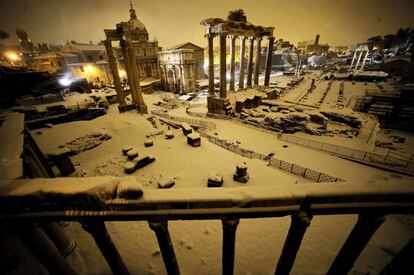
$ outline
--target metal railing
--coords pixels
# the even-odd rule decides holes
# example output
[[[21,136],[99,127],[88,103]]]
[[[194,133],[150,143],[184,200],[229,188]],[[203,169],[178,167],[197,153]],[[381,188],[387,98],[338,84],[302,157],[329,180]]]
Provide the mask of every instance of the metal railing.
[[[217,145],[230,151],[251,159],[253,158],[268,161],[268,165],[274,168],[280,169],[293,174],[303,177],[312,181],[319,182],[332,182],[343,181],[343,180],[309,168],[306,168],[296,164],[282,160],[266,155],[249,150],[243,148],[239,146],[236,146],[230,142],[220,139],[209,134],[206,132],[208,131],[216,129],[216,124],[202,120],[172,116],[162,112],[153,112],[151,113],[168,119],[169,119],[181,122],[185,122],[189,123],[193,125],[197,125],[201,127],[198,131],[200,135],[206,138],[212,143]]]
[[[281,253],[275,268],[275,274],[289,274],[293,266],[303,238],[312,221],[312,217],[317,215],[358,214],[359,218],[347,239],[338,253],[327,274],[347,274],[368,242],[384,221],[386,215],[397,213],[401,214],[414,213],[414,189],[403,183],[367,185],[360,183],[317,184],[282,186],[277,185],[257,187],[215,188],[202,188],[144,189],[142,198],[125,199],[125,193],[129,196],[136,194],[134,186],[120,188],[121,183],[132,178],[96,177],[83,179],[81,183],[78,178],[61,178],[0,181],[0,222],[13,229],[13,231],[52,274],[77,274],[74,270],[40,232],[35,223],[39,222],[72,221],[80,222],[85,230],[92,236],[114,274],[129,274],[128,269],[114,244],[105,226],[105,221],[148,221],[150,228],[155,232],[166,269],[168,274],[180,274],[179,262],[185,260],[176,258],[168,227],[168,220],[193,220],[218,219],[222,221],[223,229],[222,256],[222,274],[233,275],[234,265],[236,232],[240,219],[291,216],[291,224],[284,244]],[[385,268],[383,274],[398,274],[397,269],[413,266],[410,260],[410,242]],[[72,189],[76,184],[77,190]]]
[[[276,157],[266,155],[242,148],[231,143],[226,140],[223,140],[208,134],[202,131],[199,131],[200,135],[208,139],[210,142],[228,150],[235,153],[251,159],[256,159],[263,160],[268,162],[268,166],[279,169],[315,182],[333,182],[344,181],[339,178],[333,177],[324,173],[316,171],[312,169],[308,168],[286,161],[275,158]]]
[[[151,114],[155,115],[180,122],[185,122],[193,125],[197,125],[202,127],[207,130],[212,130],[216,129],[216,124],[214,123],[202,120],[190,118],[181,117],[177,116],[173,116],[161,111],[151,111]]]
[[[349,159],[375,165],[382,168],[389,169],[394,171],[411,175],[414,175],[414,155],[411,157],[400,157],[392,152],[391,151],[385,154],[380,154],[351,148],[329,143],[312,140],[287,134],[281,133],[280,130],[266,125],[236,118],[225,117],[222,115],[208,114],[209,117],[221,119],[231,119],[240,123],[276,136],[280,140],[325,152],[330,154]]]
[[[414,160],[411,158],[405,158],[405,159],[393,156],[389,153],[385,154],[381,154],[365,151],[359,150],[337,145],[312,140],[290,135],[279,133],[277,136],[278,139],[306,147],[311,148],[328,153],[346,158],[379,165],[382,165],[404,173],[414,174]]]

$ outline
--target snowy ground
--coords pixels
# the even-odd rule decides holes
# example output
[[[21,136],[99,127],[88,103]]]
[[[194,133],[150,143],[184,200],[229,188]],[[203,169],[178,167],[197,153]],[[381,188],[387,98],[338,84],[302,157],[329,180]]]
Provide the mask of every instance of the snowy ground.
[[[208,175],[221,170],[225,176],[224,187],[241,186],[230,178],[238,162],[246,161],[251,180],[245,185],[251,186],[262,185],[279,185],[286,186],[304,183],[305,179],[268,167],[264,161],[247,159],[208,142],[203,138],[201,147],[195,148],[188,145],[181,131],[175,131],[175,138],[167,141],[162,134],[154,138],[154,147],[145,148],[143,144],[147,134],[168,128],[157,120],[157,129],[153,128],[146,115],[142,116],[132,111],[118,115],[116,106],[112,105],[106,115],[90,121],[80,121],[57,125],[52,128],[37,130],[33,135],[42,150],[47,152],[75,139],[93,133],[104,133],[110,135],[111,139],[104,141],[97,147],[80,153],[71,158],[80,172],[78,175],[88,176],[101,175],[123,175],[122,166],[126,157],[120,152],[123,146],[130,145],[137,149],[140,154],[154,156],[157,161],[132,174],[142,180],[146,188],[155,188],[157,180],[161,178],[176,178],[176,188],[186,188],[206,186]],[[349,181],[359,182],[373,186],[379,181],[392,183],[398,181],[413,184],[413,178],[366,166],[278,140],[274,135],[248,127],[238,122],[203,118],[217,124],[217,130],[210,132],[221,138],[240,142],[241,147],[265,154],[276,152],[275,157],[288,161]],[[279,256],[290,224],[290,219],[286,217],[261,219],[241,220],[237,233],[235,274],[273,274]],[[174,221],[169,223],[171,235],[182,274],[221,274],[221,246],[222,234],[220,221]],[[291,274],[325,274],[356,221],[356,215],[333,215],[314,218],[306,234]],[[147,222],[107,222],[107,227],[131,274],[166,274],[154,233],[149,228]],[[388,217],[361,255],[351,274],[378,273],[383,267],[414,235],[413,231],[392,217]],[[64,230],[78,242],[78,249],[67,259],[81,274],[108,274],[110,271],[92,239],[77,223],[72,223]],[[145,95],[144,99],[150,110],[158,108],[153,104],[161,100],[159,92],[151,95]],[[169,111],[169,114],[188,117],[183,106]],[[38,270],[31,273],[41,274],[45,272],[38,265]],[[202,113],[204,109],[200,105],[195,111]],[[305,88],[309,79],[300,84]],[[27,261],[35,261],[29,257]]]

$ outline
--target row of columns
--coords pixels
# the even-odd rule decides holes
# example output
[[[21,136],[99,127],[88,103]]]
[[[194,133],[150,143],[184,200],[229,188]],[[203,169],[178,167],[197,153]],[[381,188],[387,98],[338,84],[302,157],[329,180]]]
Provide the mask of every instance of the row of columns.
[[[243,89],[245,80],[245,69],[246,65],[245,54],[245,49],[246,39],[249,40],[248,50],[247,71],[247,80],[246,87],[252,87],[252,80],[254,81],[254,85],[259,85],[260,61],[260,54],[262,37],[253,38],[253,37],[239,36],[240,42],[240,51],[239,82],[239,89]],[[230,40],[230,90],[235,90],[235,60],[236,40],[237,36],[224,34],[219,34],[219,48],[220,74],[219,72],[220,80],[220,98],[226,98],[226,87],[227,83],[226,72],[226,55],[227,57],[226,40],[228,36]],[[214,45],[213,40],[215,35],[209,33],[207,36],[208,41],[209,77],[209,92],[210,96],[215,96],[214,87]],[[272,57],[274,37],[270,36],[267,50],[266,63],[265,78],[264,85],[267,86],[269,85],[271,66],[272,66]],[[255,39],[257,41],[256,50],[256,55],[254,75],[253,74],[253,66],[254,44]]]
[[[358,70],[363,71],[366,61],[368,57],[369,51],[367,50],[359,50],[361,51],[355,50],[351,64],[349,71],[354,70]],[[365,51],[365,55],[363,58],[362,65],[360,66],[361,59],[364,53]],[[357,54],[359,52],[358,58],[356,60]],[[356,59],[355,68],[354,66],[354,62]],[[359,66],[359,70],[358,68]]]

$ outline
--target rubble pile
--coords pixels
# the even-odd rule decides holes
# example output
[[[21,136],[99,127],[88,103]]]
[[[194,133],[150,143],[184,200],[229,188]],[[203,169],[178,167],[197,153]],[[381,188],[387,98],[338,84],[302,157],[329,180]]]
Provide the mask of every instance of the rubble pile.
[[[285,133],[291,133],[302,132],[314,135],[332,135],[334,134],[351,138],[358,135],[360,130],[362,127],[362,120],[356,116],[330,111],[304,110],[300,108],[277,106],[268,107],[260,106],[259,108],[251,109],[244,109],[240,114],[240,119],[257,124],[261,124],[265,126],[269,126],[275,130]],[[333,125],[332,128],[328,126]]]
[[[80,153],[94,148],[100,145],[104,141],[111,139],[111,135],[104,133],[93,133],[88,135],[80,137],[67,143],[60,147],[66,147],[70,149],[70,155],[72,156]]]
[[[339,113],[335,112],[331,112],[321,111],[320,113],[329,119],[330,121],[344,124],[349,126],[350,127],[359,129],[362,127],[362,123],[361,119],[355,116],[352,116]]]
[[[179,100],[173,97],[169,96],[162,96],[162,101],[157,101],[159,102],[154,103],[154,105],[165,108],[170,110],[172,109],[176,109],[180,107],[185,107],[189,105],[187,102]]]
[[[155,161],[155,157],[145,156],[141,156],[140,158],[138,151],[129,146],[125,146],[122,150],[123,155],[126,155],[128,161],[123,165],[124,171],[125,173],[130,174],[143,167]]]

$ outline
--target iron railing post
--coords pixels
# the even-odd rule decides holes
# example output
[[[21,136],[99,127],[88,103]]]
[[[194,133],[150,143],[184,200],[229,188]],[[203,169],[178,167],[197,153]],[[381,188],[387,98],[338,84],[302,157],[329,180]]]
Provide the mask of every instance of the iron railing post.
[[[63,232],[61,228],[59,227],[57,223],[53,222],[48,222],[50,223],[42,223],[41,226],[43,230],[54,244],[62,256],[66,257],[66,256],[70,255],[72,251],[76,248],[77,245],[75,240],[71,240],[67,238],[67,237]]]
[[[369,241],[376,231],[385,220],[385,216],[377,214],[378,215],[361,214],[358,216],[358,220],[350,234],[336,257],[327,274],[328,275],[346,275],[350,271],[358,257]]]
[[[222,253],[222,275],[232,275],[234,272],[235,244],[236,238],[236,233],[237,227],[239,223],[239,219],[222,219],[223,236]]]
[[[283,247],[282,252],[275,270],[275,275],[285,275],[289,274],[293,266],[297,253],[299,249],[304,235],[307,229],[310,225],[312,219],[312,215],[308,211],[301,209],[298,213],[291,216],[291,224]]]
[[[111,269],[113,274],[120,275],[125,275],[129,274],[128,270],[114,244],[112,241],[110,236],[105,226],[104,221],[88,221],[82,220],[81,222],[82,226],[87,232],[91,234]]]
[[[171,239],[168,229],[168,221],[164,220],[156,220],[148,221],[150,228],[155,232],[159,245],[163,259],[168,275],[179,275],[180,273],[178,264]]]
[[[20,224],[17,224],[10,227],[11,232],[17,236],[22,242],[51,274],[73,275],[77,274],[73,268],[67,263],[63,257],[58,251],[51,241],[47,238],[46,234],[35,224],[31,223],[24,223]]]
[[[397,275],[414,274],[414,266],[412,263],[412,255],[414,255],[414,239],[412,239],[385,267],[379,274],[380,275]]]

